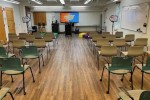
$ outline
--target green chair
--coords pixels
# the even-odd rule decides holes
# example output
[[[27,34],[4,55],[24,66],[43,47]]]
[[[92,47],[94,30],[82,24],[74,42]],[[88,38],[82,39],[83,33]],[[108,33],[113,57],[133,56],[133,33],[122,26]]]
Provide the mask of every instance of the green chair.
[[[43,55],[39,53],[37,47],[35,46],[25,46],[21,47],[21,54],[22,62],[23,64],[23,60],[26,59],[37,59],[38,57],[39,63],[39,73],[41,73],[40,62],[40,55],[42,57],[43,65],[44,67],[44,62]]]
[[[12,94],[9,90],[9,88],[1,88],[0,91],[0,100],[2,100],[7,94],[8,93],[9,93],[12,99],[13,100],[14,100],[14,98]]]
[[[50,51],[50,44],[48,43],[53,42],[53,46],[54,44],[53,39],[53,35],[49,33],[48,33],[46,34],[45,34],[43,38],[48,45],[49,53]]]
[[[58,33],[54,33],[53,32],[55,40],[57,37],[58,39]]]
[[[0,41],[0,47],[3,47],[3,45]]]
[[[118,96],[119,96],[118,100],[150,100],[150,91],[148,90],[128,90],[122,87],[119,87],[121,91],[122,92],[119,92]]]
[[[132,65],[131,67],[132,62],[132,58],[130,57],[125,57],[127,58],[121,57],[113,57],[112,60],[112,64],[105,64],[105,66],[104,65],[103,69],[100,81],[102,81],[104,70],[106,68],[108,71],[108,89],[107,94],[109,94],[110,86],[110,73],[118,75],[124,75],[128,73],[131,73],[131,86],[133,90],[132,72],[133,74],[132,69]]]
[[[3,74],[10,75],[18,75],[22,74],[23,76],[23,86],[24,96],[26,94],[25,89],[25,80],[24,75],[25,71],[29,68],[30,69],[33,80],[33,82],[35,82],[31,67],[28,65],[23,64],[22,66],[19,58],[4,58],[2,59],[3,58],[0,59],[2,63],[1,64],[1,69],[0,67],[1,75],[1,86],[2,84],[2,76]]]
[[[58,33],[53,33],[54,35],[55,42],[54,40],[54,46],[57,42],[58,45],[58,35],[59,37]]]
[[[0,47],[0,58],[7,58],[15,56],[14,54],[11,54],[7,52],[6,51],[4,47]]]
[[[134,68],[135,70],[136,67],[141,70],[142,74],[141,88],[142,90],[143,88],[143,83],[144,77],[144,73],[149,74],[150,74],[150,57],[148,57],[146,63],[146,64],[141,65],[143,64],[136,64]]]

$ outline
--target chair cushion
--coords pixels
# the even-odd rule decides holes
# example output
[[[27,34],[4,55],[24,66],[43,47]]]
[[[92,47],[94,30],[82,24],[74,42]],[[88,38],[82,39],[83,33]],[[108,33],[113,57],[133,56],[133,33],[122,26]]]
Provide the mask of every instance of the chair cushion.
[[[8,53],[8,57],[12,57],[16,55],[14,54],[12,54]]]
[[[31,59],[38,58],[38,55],[26,55],[24,56],[22,57],[24,58],[26,58],[29,59],[27,58]]]
[[[24,65],[24,70],[23,71],[11,70],[3,71],[3,73],[10,75],[15,75],[20,74],[25,71],[29,68],[29,65]],[[23,65],[20,66],[23,67]]]
[[[9,88],[1,88],[0,91],[0,100],[2,100],[9,91]]]
[[[150,51],[147,51],[148,54],[150,54]]]
[[[113,70],[109,70],[109,67],[111,67],[111,65],[110,63],[108,67],[108,64],[105,64],[105,66],[111,73],[116,74],[125,74],[130,72],[130,70],[123,69]]]
[[[150,73],[150,68],[149,67],[145,68],[143,68],[147,65],[145,64],[144,63],[142,67],[142,64],[136,64],[137,67],[141,70],[147,73]]]
[[[140,96],[143,91],[146,91],[144,90],[129,90],[128,92],[134,99],[135,100],[139,100]],[[123,100],[130,100],[132,99],[128,97],[124,92],[120,92],[119,95],[122,99]]]
[[[127,56],[128,54],[128,52],[122,52],[123,55]]]

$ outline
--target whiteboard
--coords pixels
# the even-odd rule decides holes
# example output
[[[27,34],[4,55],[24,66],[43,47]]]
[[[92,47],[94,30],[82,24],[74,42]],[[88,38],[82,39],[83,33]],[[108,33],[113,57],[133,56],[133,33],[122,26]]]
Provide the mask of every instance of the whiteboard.
[[[127,6],[122,8],[121,19],[121,28],[127,29],[140,32],[145,33],[146,33],[147,27],[148,17],[149,7],[148,3],[143,3],[145,4],[140,4],[131,6]]]
[[[100,13],[98,12],[79,12],[79,23],[78,23],[75,25],[82,26],[89,26],[87,25],[91,26],[96,25],[100,25]]]

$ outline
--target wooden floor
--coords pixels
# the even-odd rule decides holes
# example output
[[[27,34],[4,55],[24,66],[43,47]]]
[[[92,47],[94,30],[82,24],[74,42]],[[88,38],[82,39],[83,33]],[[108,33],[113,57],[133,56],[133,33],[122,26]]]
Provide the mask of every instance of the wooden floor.
[[[44,68],[43,66],[41,74],[38,73],[38,65],[37,60],[33,60],[28,63],[32,66],[32,67],[34,74],[36,83],[32,83],[32,80],[31,75],[29,70],[25,73],[25,77],[26,89],[27,94],[23,96],[23,91],[22,91],[18,94],[20,86],[21,88],[22,86],[22,76],[14,76],[14,83],[11,83],[11,79],[10,76],[3,75],[3,86],[10,87],[10,91],[14,94],[15,100],[116,100],[118,97],[118,92],[120,91],[118,87],[122,86],[128,88],[126,89],[130,89],[129,75],[125,76],[124,82],[120,82],[120,76],[112,75],[111,73],[111,81],[110,94],[106,94],[107,86],[107,71],[105,71],[103,80],[101,83],[99,80],[101,75],[102,67],[104,65],[104,61],[100,58],[100,69],[98,72],[96,61],[96,56],[92,54],[91,47],[90,49],[88,43],[85,39],[81,39],[76,36],[70,37],[65,37],[64,35],[60,35],[59,39],[58,40],[58,44],[53,48],[52,44],[51,46],[51,50],[52,49],[48,59],[47,60],[46,52],[44,52],[45,64]],[[141,77],[141,73],[140,71],[136,69],[133,78],[134,85],[134,89],[140,89]],[[144,89],[150,89],[150,75],[145,75],[144,82]],[[9,95],[4,98],[4,100],[11,100]]]

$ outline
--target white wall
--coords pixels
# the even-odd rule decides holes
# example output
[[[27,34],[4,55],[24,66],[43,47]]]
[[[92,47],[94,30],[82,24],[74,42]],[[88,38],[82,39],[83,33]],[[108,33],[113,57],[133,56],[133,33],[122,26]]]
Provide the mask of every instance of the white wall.
[[[99,11],[95,12],[79,12],[79,23],[78,23],[74,25],[82,26],[84,27],[79,27],[80,31],[96,31],[96,27],[91,27],[92,26],[95,25],[100,25],[100,13],[102,12],[98,12]],[[51,26],[52,20],[54,20],[54,23],[56,19],[60,24],[59,27],[60,32],[64,32],[65,30],[65,25],[64,23],[60,23],[60,14],[59,12],[53,13],[55,12],[47,12],[46,15],[47,23],[46,30],[47,32],[51,32],[52,31]],[[90,27],[86,27],[89,25],[90,25],[90,26]],[[34,21],[33,24],[34,26]]]
[[[14,14],[14,19],[16,32],[17,34],[23,32],[25,32],[25,30],[23,30],[24,26],[22,26],[22,18],[21,20],[22,17],[20,13],[22,11],[20,10],[24,8],[21,6],[20,8],[20,6],[15,4],[9,3],[2,1],[0,1],[0,6],[4,9],[3,14],[4,21],[6,34],[7,40],[8,38],[8,32],[9,34],[8,29],[7,19],[6,16],[5,7],[9,7],[13,8]]]
[[[115,14],[119,13],[118,14],[120,18],[121,11],[121,9],[123,6],[127,6],[137,4],[148,2],[150,2],[150,0],[121,0],[121,4],[120,5],[112,4],[106,6],[106,9],[108,9],[106,12],[105,20],[106,24],[105,24],[107,28],[108,29],[106,30],[111,32],[112,28],[112,24],[109,20],[110,15]],[[136,38],[140,37],[144,37],[149,38],[148,44],[150,45],[150,40],[149,36],[150,38],[150,17],[149,15],[148,22],[147,33],[146,34],[138,32],[128,30],[124,29],[121,29],[120,26],[120,19],[119,22],[115,24],[115,29],[117,29],[119,31],[123,31],[124,33],[124,35],[129,34],[135,34]],[[118,7],[120,10],[120,11],[118,11]]]

